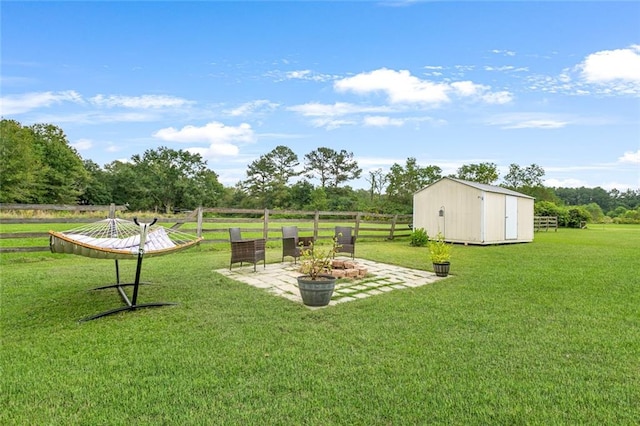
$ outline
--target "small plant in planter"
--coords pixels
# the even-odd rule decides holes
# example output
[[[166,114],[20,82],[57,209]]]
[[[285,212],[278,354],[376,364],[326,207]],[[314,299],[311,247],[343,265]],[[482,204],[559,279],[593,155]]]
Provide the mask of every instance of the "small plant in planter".
[[[332,266],[332,259],[340,246],[337,242],[337,238],[334,237],[332,246],[326,247],[316,246],[312,245],[302,250],[301,255],[302,260],[300,270],[303,275],[297,278],[299,290],[304,304],[308,306],[324,306],[328,305],[331,299],[335,286],[336,277],[330,275]]]
[[[452,245],[445,242],[444,237],[441,233],[438,233],[436,239],[429,241],[429,252],[436,276],[445,277],[449,274],[450,262],[450,258]]]

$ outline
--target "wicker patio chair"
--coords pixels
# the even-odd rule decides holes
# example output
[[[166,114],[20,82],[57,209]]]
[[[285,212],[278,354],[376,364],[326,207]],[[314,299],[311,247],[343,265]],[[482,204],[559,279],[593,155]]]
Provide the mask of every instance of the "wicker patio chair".
[[[294,258],[294,263],[297,263],[297,259],[301,256],[303,250],[309,249],[313,250],[314,237],[300,237],[298,234],[298,230],[297,226],[288,226],[286,227],[282,227],[282,261],[284,262],[285,256],[290,256]]]
[[[262,238],[260,239],[242,239],[240,228],[229,228],[231,247],[231,253],[230,270],[233,263],[238,263],[243,264],[243,262],[253,263],[254,267],[254,273],[256,270],[256,265],[259,261],[263,261],[263,267],[266,267],[266,261],[265,257],[266,251],[266,240]]]
[[[353,260],[355,257],[355,253],[356,237],[353,233],[352,227],[344,227],[337,226],[335,229],[335,237],[339,246],[336,252],[339,253],[350,253]]]

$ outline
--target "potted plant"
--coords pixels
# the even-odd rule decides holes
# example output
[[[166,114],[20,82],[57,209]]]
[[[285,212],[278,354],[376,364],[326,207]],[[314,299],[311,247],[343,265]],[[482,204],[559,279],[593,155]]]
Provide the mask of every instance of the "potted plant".
[[[448,276],[450,267],[450,257],[452,245],[445,242],[444,237],[441,233],[437,233],[436,239],[429,241],[429,250],[430,258],[432,262],[434,270],[437,276],[442,277]]]
[[[335,286],[336,277],[331,276],[332,260],[339,247],[335,237],[331,246],[327,247],[318,247],[313,245],[303,248],[301,252],[301,256],[302,260],[300,270],[304,275],[297,277],[298,286],[304,304],[308,306],[324,306],[328,305],[331,299]]]

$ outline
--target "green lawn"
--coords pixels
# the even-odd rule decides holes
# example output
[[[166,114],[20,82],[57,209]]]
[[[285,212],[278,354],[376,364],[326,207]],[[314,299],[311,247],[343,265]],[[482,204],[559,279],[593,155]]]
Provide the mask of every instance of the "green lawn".
[[[79,318],[118,306],[121,301],[114,290],[92,292],[88,289],[113,281],[113,261],[43,253],[1,255],[2,397],[0,424],[149,424],[406,425],[437,424],[634,425],[640,423],[640,226],[595,226],[588,229],[537,233],[535,243],[486,247],[454,246],[450,278],[431,285],[393,292],[314,311],[212,272],[228,266],[229,250],[204,248],[143,261],[143,280],[154,283],[141,288],[139,302],[174,301],[178,306],[143,310],[81,323]],[[426,249],[409,247],[406,241],[359,243],[358,257],[428,270]],[[133,277],[135,261],[120,261],[123,276]],[[269,249],[269,262],[280,261],[278,247]]]

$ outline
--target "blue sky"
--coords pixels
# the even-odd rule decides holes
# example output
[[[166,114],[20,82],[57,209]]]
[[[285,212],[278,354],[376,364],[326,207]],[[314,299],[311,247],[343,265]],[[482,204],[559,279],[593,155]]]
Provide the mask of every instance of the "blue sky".
[[[419,1],[301,2],[1,2],[1,115],[26,125],[43,122],[60,126],[81,156],[102,165],[162,146],[200,153],[227,187],[246,177],[247,164],[279,145],[287,145],[303,160],[304,155],[321,146],[351,151],[367,177],[368,171],[403,163],[414,156],[420,165],[439,165],[447,175],[465,163],[494,162],[503,177],[512,162],[524,167],[536,162],[546,171],[545,182],[548,186],[581,186],[640,190],[640,2],[423,2]],[[350,185],[367,188],[365,178]]]

